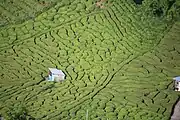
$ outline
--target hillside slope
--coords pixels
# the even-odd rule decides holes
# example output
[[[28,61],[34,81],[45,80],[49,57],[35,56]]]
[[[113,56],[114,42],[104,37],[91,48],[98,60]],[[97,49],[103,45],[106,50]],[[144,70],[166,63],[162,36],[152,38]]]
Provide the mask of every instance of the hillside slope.
[[[156,120],[169,118],[172,106],[178,97],[178,93],[173,91],[172,86],[172,77],[178,75],[180,54],[180,49],[178,45],[180,41],[180,23],[174,24],[172,28],[167,24],[156,18],[148,17],[141,12],[136,13],[137,7],[124,0],[111,1],[105,4],[105,8],[100,8],[95,4],[93,0],[84,1],[80,0],[76,0],[66,4],[61,2],[47,11],[36,17],[35,20],[29,20],[21,24],[5,26],[0,29],[0,99],[0,113],[5,114],[11,104],[22,102],[26,104],[28,109],[33,117],[45,120],[50,119],[54,120],[63,119],[85,119],[86,111],[88,110],[90,119],[116,120],[133,119],[140,120],[151,119]],[[66,80],[62,83],[53,83],[42,80],[47,74],[48,67],[56,67],[64,71],[66,75]]]

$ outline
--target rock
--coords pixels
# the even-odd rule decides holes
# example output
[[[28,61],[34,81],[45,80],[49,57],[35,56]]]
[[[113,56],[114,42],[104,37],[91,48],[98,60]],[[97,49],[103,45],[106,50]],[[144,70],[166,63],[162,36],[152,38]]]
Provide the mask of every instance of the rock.
[[[173,111],[173,115],[171,116],[171,120],[180,120],[180,101],[178,101],[175,106]]]
[[[4,118],[2,117],[0,117],[0,120],[4,120]]]

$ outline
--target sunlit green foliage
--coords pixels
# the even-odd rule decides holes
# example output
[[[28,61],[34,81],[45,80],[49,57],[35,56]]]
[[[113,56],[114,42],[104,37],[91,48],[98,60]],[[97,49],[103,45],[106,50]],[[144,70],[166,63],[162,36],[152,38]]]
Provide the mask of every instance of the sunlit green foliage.
[[[121,120],[128,119],[143,120],[150,119],[157,120],[169,118],[172,104],[177,99],[177,94],[173,91],[171,78],[179,73],[180,58],[179,53],[179,37],[180,24],[168,24],[164,11],[167,11],[166,2],[162,2],[144,0],[142,5],[136,5],[130,0],[109,0],[105,1],[85,0],[60,0],[57,4],[46,11],[41,11],[41,14],[32,19],[12,25],[1,27],[0,33],[0,113],[5,114],[10,104],[14,105],[9,112],[13,119],[17,118],[28,119],[24,117],[30,115],[38,119],[53,120],[80,120],[85,118],[88,110],[88,119]],[[66,80],[60,83],[45,81],[44,79],[48,74],[48,67],[55,67],[62,70],[66,76]],[[23,101],[27,107],[19,107],[15,104]],[[163,14],[159,14],[158,10],[163,11]],[[40,0],[40,4],[46,4],[44,2]],[[99,6],[99,2],[104,2]]]

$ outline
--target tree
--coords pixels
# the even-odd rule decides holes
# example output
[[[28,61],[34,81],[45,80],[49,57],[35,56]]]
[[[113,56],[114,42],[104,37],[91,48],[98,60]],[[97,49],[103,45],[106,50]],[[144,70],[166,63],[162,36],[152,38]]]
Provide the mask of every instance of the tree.
[[[166,18],[164,19],[171,20],[177,20],[180,16],[180,0],[144,0],[143,3],[143,9],[145,9],[145,12],[154,16],[159,17]]]

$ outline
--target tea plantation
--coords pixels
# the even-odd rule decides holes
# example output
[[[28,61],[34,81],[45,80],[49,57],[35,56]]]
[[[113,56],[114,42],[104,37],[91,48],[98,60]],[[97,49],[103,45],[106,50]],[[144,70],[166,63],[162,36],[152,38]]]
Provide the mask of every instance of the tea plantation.
[[[20,103],[25,104],[28,114],[34,118],[40,120],[137,120],[169,120],[173,105],[178,98],[180,93],[173,90],[173,84],[172,77],[180,75],[180,22],[166,22],[163,19],[145,14],[142,9],[131,0],[102,0],[102,5],[99,5],[97,1],[93,0],[70,0],[50,1],[39,2],[35,0],[18,0],[12,0],[14,6],[11,7],[4,3],[0,2],[1,20],[2,25],[0,28],[0,114],[8,119],[8,115],[9,107]],[[48,73],[48,67],[56,67],[62,70],[66,75],[66,81],[59,83],[49,82],[44,80]],[[28,16],[30,12],[35,16],[32,18],[24,18],[24,16]],[[14,13],[19,13],[20,17]],[[20,1],[24,4],[19,3]]]

